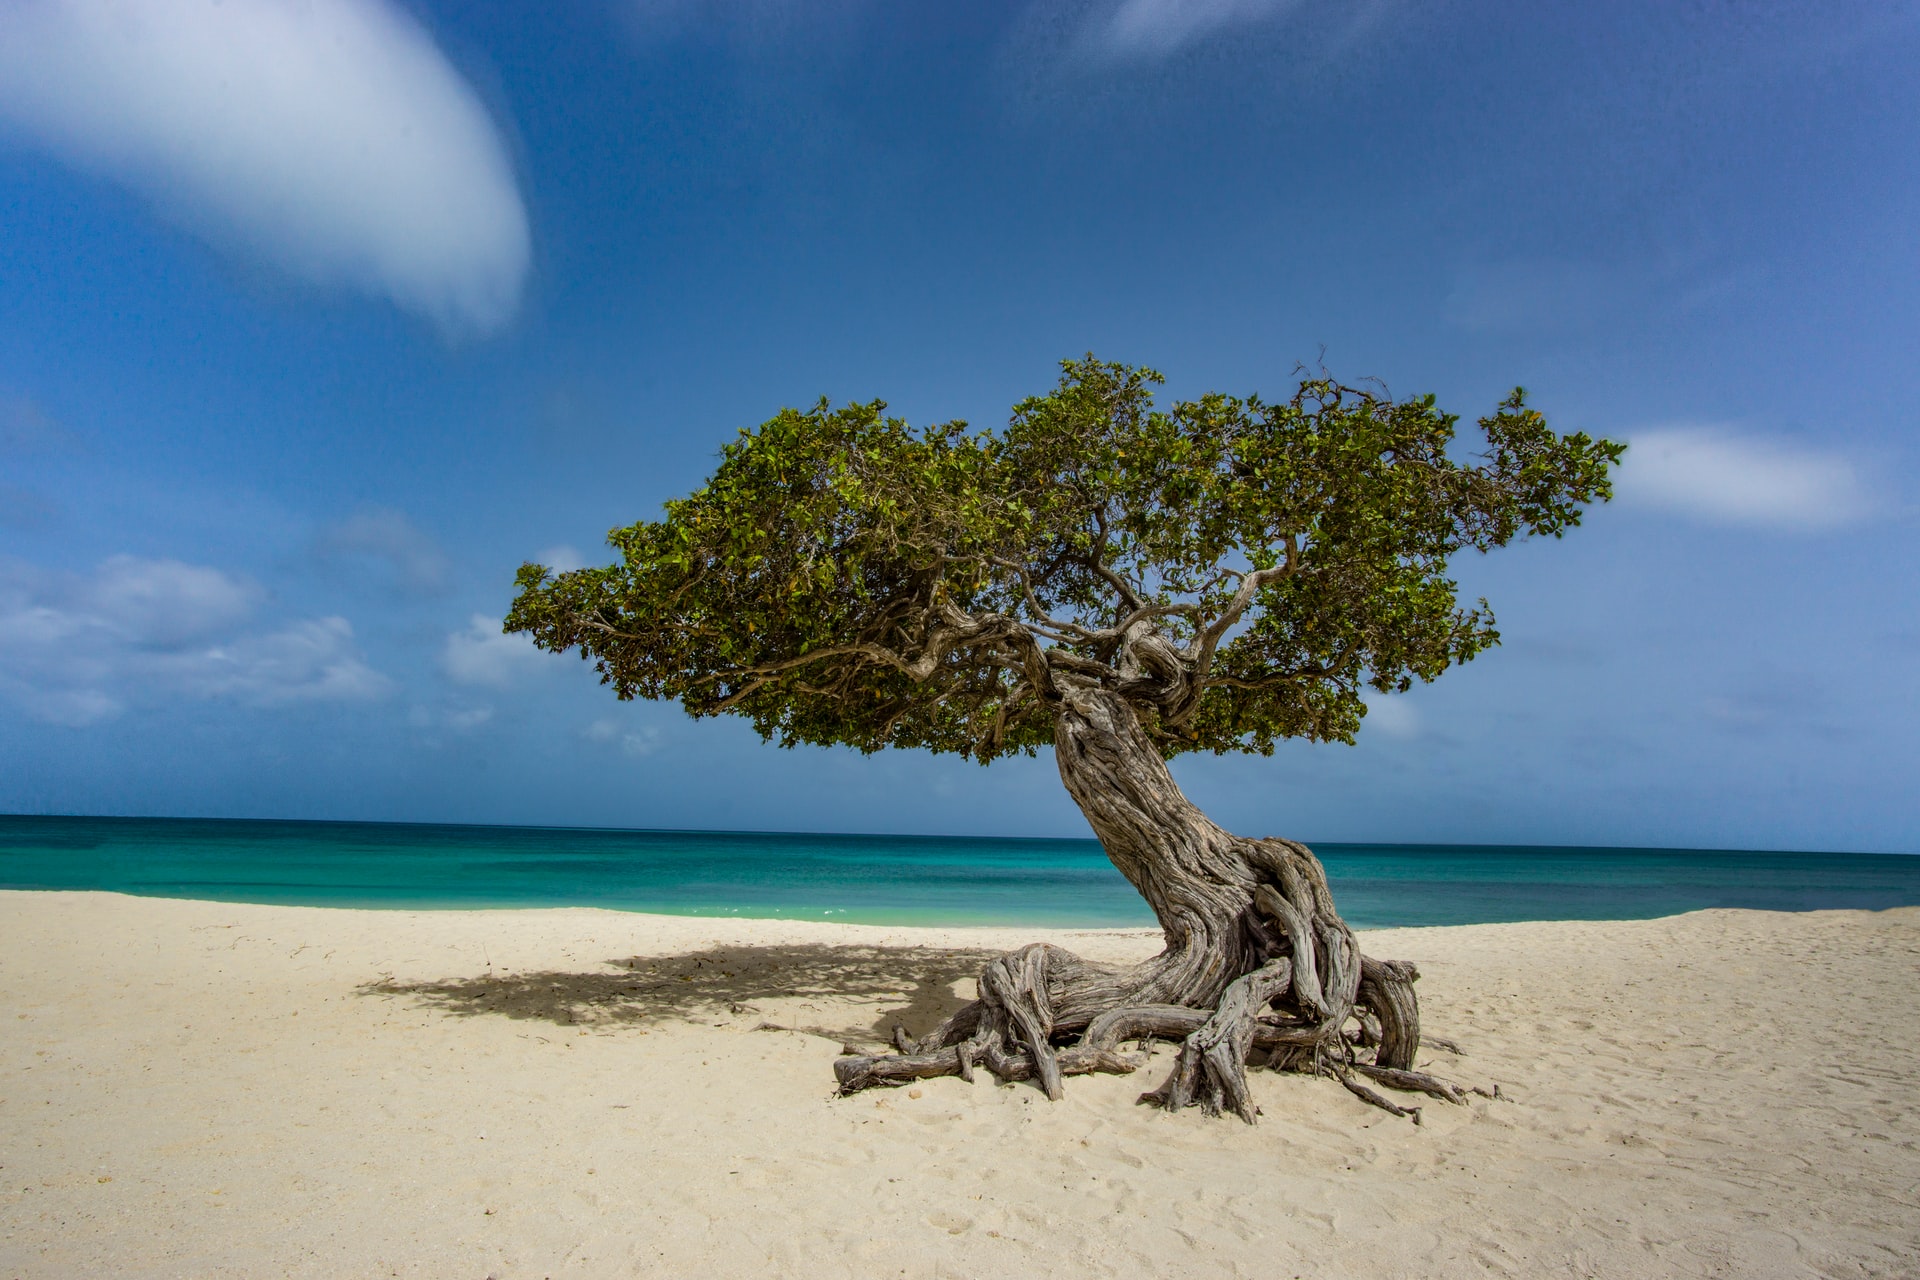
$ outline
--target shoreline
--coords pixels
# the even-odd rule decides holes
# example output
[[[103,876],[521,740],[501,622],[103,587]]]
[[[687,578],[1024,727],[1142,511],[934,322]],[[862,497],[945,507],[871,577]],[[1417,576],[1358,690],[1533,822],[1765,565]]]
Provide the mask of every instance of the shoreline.
[[[229,908],[346,913],[362,912],[382,917],[443,916],[509,917],[554,913],[597,913],[626,921],[701,922],[840,927],[890,934],[919,932],[1035,935],[1042,940],[1060,936],[1160,934],[1158,926],[1148,922],[1124,924],[1081,924],[1054,920],[954,922],[908,920],[878,921],[852,918],[864,908],[826,909],[817,914],[752,915],[757,905],[723,912],[688,911],[575,903],[455,903],[434,906],[403,902],[288,902],[140,892],[114,888],[70,887],[23,887],[0,885],[0,897],[72,895]],[[1887,905],[1855,906],[1760,907],[1711,905],[1683,907],[1653,915],[1557,916],[1403,924],[1349,924],[1358,936],[1519,925],[1643,923],[1721,911],[1797,916],[1836,912],[1869,915],[1920,909],[1920,902],[1897,901]]]
[[[198,815],[158,815],[49,812],[0,812],[0,823],[8,820],[83,823],[328,827],[472,830],[490,832],[571,833],[613,836],[671,836],[873,841],[1099,845],[1092,834],[1066,836],[885,831],[838,831],[807,829],[601,826],[581,826],[529,823],[490,823],[397,819],[360,819]],[[1366,849],[1507,850],[1531,853],[1637,852],[1651,854],[1744,854],[1798,856],[1867,856],[1920,857],[1920,848],[1876,849],[1749,848],[1736,846],[1551,844],[1524,842],[1420,841],[1378,841],[1326,840],[1300,837],[1310,848]]]
[[[1157,925],[1124,926],[1008,923],[984,924],[873,923],[842,919],[683,913],[597,906],[462,906],[440,907],[270,903],[214,898],[180,897],[98,889],[0,889],[0,920],[17,900],[58,899],[64,906],[84,908],[101,902],[173,904],[191,909],[370,917],[363,925],[402,919],[416,924],[461,920],[463,926],[484,932],[483,925],[504,920],[524,922],[542,933],[577,922],[592,922],[607,930],[638,927],[655,943],[672,946],[703,939],[714,943],[731,938],[760,940],[760,935],[830,945],[843,941],[863,945],[912,946],[914,935],[960,935],[979,938],[981,945],[995,945],[1016,936],[1027,941],[1061,938],[1161,938]],[[746,926],[742,931],[712,927],[726,925]],[[1419,928],[1450,928],[1474,926],[1415,926]],[[1394,932],[1362,929],[1363,933]]]
[[[88,888],[24,888],[0,885],[0,894],[95,894],[138,901],[156,901],[300,911],[365,912],[381,915],[504,914],[546,912],[601,912],[615,917],[660,920],[728,921],[836,925],[882,930],[1039,930],[1045,932],[1101,933],[1160,932],[1151,922],[1136,924],[1082,924],[1054,921],[970,923],[950,922],[876,921],[851,918],[858,908],[824,910],[815,915],[761,915],[743,914],[754,907],[725,912],[679,911],[633,907],[579,904],[521,903],[423,905],[415,903],[319,902],[295,903]]]
[[[267,906],[84,891],[0,892],[0,1275],[938,1275],[1339,1274],[1873,1275],[1920,1271],[1920,1094],[1907,1045],[1920,1017],[1920,908],[1780,913],[1718,909],[1648,920],[1437,926],[1361,933],[1368,952],[1418,963],[1424,1027],[1458,1041],[1468,1056],[1421,1061],[1464,1083],[1501,1086],[1503,1101],[1426,1107],[1419,1128],[1364,1106],[1327,1081],[1253,1073],[1261,1124],[1163,1115],[1133,1103],[1171,1064],[1165,1047],[1135,1076],[1074,1078],[1056,1105],[1029,1089],[938,1078],[913,1089],[834,1098],[831,1064],[845,1042],[880,1043],[891,1020],[920,1032],[964,997],[985,955],[1047,939],[1095,959],[1141,958],[1158,948],[1157,929],[893,926],[568,908],[425,910]]]
[[[893,927],[1135,928],[1155,925],[1151,910],[1094,841],[956,837],[641,831],[239,821],[0,817],[0,888],[121,892],[149,896],[396,911],[518,910],[583,906],[650,914],[852,922]],[[1347,923],[1361,929],[1569,919],[1637,919],[1723,906],[1770,910],[1874,909],[1920,905],[1920,857],[1884,854],[1503,845],[1346,845],[1321,843],[1319,851]]]

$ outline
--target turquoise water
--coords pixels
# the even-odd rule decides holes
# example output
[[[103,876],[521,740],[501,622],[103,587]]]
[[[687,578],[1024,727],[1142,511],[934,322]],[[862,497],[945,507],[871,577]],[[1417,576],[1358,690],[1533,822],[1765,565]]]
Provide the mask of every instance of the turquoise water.
[[[340,823],[0,816],[0,889],[105,889],[147,895],[280,904],[398,908],[589,906],[683,914],[826,919],[903,924],[1152,925],[1150,912],[1093,841],[654,831]],[[1784,910],[1920,905],[1920,856],[1497,846],[1319,844],[1343,916],[1361,928],[1550,919],[1643,919],[1706,907],[1747,907]]]

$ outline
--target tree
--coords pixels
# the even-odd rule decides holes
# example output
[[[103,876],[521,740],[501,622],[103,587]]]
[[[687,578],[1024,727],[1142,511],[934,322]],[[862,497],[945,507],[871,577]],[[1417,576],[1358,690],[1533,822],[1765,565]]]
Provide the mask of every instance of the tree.
[[[559,573],[528,563],[505,627],[556,653],[577,649],[620,698],[677,699],[693,716],[740,714],[778,743],[922,748],[986,761],[1051,745],[1064,783],[1114,864],[1153,907],[1166,950],[1138,966],[1098,965],[1040,944],[999,957],[980,977],[979,999],[915,1042],[896,1031],[897,1054],[845,1057],[835,1067],[843,1091],[984,1067],[1003,1080],[1032,1079],[1058,1098],[1063,1074],[1135,1069],[1121,1042],[1155,1036],[1183,1042],[1174,1072],[1148,1100],[1254,1117],[1243,1071],[1248,1060],[1331,1075],[1397,1113],[1356,1076],[1461,1101],[1453,1086],[1413,1070],[1419,1030],[1413,966],[1360,955],[1313,852],[1295,841],[1229,835],[1183,797],[1165,762],[1187,751],[1270,753],[1281,738],[1352,742],[1366,712],[1362,690],[1404,691],[1499,641],[1486,602],[1461,606],[1448,557],[1578,525],[1583,504],[1607,500],[1622,444],[1553,432],[1518,389],[1479,423],[1485,451],[1469,465],[1449,457],[1457,421],[1427,397],[1399,400],[1316,376],[1281,403],[1215,394],[1155,410],[1153,370],[1070,359],[1054,391],[1016,404],[1004,431],[972,432],[960,421],[914,430],[876,402],[786,410],[728,446],[706,487],[666,505],[665,516],[610,532],[622,563]]]

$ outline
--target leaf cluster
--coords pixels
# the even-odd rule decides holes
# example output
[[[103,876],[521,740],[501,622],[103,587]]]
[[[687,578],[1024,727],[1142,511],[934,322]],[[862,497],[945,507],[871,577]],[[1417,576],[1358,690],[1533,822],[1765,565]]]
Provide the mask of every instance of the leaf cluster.
[[[562,573],[527,564],[507,626],[553,651],[578,650],[621,698],[677,699],[692,715],[739,713],[780,743],[915,746],[987,759],[1051,742],[1056,712],[1075,685],[1105,688],[1129,698],[1165,751],[1268,751],[1282,737],[1351,740],[1364,713],[1361,689],[1401,690],[1474,656],[1499,639],[1485,601],[1463,607],[1447,568],[1451,555],[1577,526],[1583,506],[1610,497],[1608,474],[1624,446],[1551,430],[1518,389],[1479,424],[1485,452],[1463,463],[1450,456],[1458,422],[1427,397],[1399,401],[1318,376],[1278,403],[1216,394],[1155,409],[1157,372],[1088,358],[1068,361],[1054,390],[1016,405],[1004,430],[982,433],[957,422],[914,429],[875,402],[785,410],[726,446],[710,482],[649,520],[610,532],[620,563]]]

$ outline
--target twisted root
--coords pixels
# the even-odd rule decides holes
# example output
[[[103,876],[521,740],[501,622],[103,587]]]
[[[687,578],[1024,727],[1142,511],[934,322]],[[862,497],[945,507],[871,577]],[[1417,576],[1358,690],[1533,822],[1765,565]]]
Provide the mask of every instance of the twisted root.
[[[1412,1068],[1420,1040],[1413,985],[1419,974],[1408,962],[1382,961],[1330,945],[1326,977],[1314,984],[1313,1018],[1290,1016],[1273,1008],[1301,988],[1300,969],[1289,957],[1276,957],[1229,983],[1213,1008],[1118,1002],[1085,1020],[1061,1018],[1060,1005],[1085,1005],[1087,992],[1147,984],[1142,974],[1089,964],[1057,947],[1036,943],[996,959],[980,977],[980,998],[917,1043],[896,1035],[897,1054],[843,1057],[834,1064],[841,1094],[942,1076],[973,1080],[975,1067],[983,1067],[1004,1085],[1033,1080],[1053,1099],[1061,1097],[1063,1077],[1091,1073],[1130,1074],[1146,1064],[1146,1055],[1121,1051],[1126,1042],[1160,1040],[1182,1045],[1172,1072],[1159,1087],[1142,1095],[1141,1101],[1173,1112],[1195,1104],[1209,1116],[1231,1111],[1249,1124],[1257,1118],[1245,1075],[1249,1063],[1328,1076],[1370,1104],[1420,1123],[1420,1108],[1398,1106],[1357,1078],[1460,1105],[1468,1099],[1456,1085]],[[1068,1021],[1081,1021],[1078,1038],[1063,1044],[1075,1029]]]
[[[835,1068],[842,1094],[946,1074],[971,1080],[978,1065],[1004,1083],[1032,1080],[1053,1100],[1062,1096],[1062,1077],[1093,1072],[1128,1074],[1145,1064],[1145,1056],[1120,1052],[1123,1040],[1168,1040],[1182,1045],[1169,1078],[1139,1099],[1172,1112],[1197,1105],[1210,1116],[1230,1111],[1252,1124],[1257,1114],[1245,1079],[1248,1063],[1330,1077],[1367,1102],[1419,1123],[1420,1109],[1392,1103],[1362,1080],[1456,1104],[1467,1101],[1458,1086],[1414,1069],[1421,1038],[1413,964],[1361,956],[1351,931],[1334,910],[1323,869],[1309,849],[1289,840],[1234,841],[1244,866],[1257,877],[1232,928],[1186,929],[1182,944],[1139,966],[1125,967],[1091,964],[1058,947],[1037,943],[998,957],[980,976],[978,998],[917,1043],[896,1031],[896,1055],[842,1057]]]

